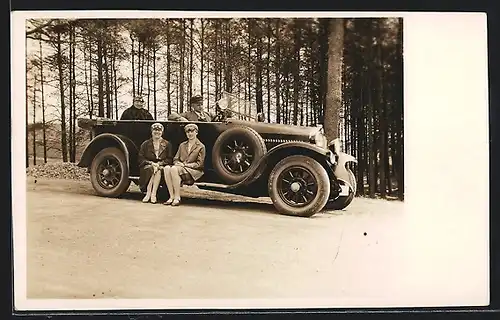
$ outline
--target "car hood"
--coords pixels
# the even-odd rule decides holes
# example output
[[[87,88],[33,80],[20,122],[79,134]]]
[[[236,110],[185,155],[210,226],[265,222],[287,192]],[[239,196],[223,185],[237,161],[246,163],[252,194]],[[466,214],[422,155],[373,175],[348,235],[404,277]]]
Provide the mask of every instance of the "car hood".
[[[292,125],[278,124],[272,123],[256,122],[241,120],[232,119],[227,121],[228,124],[243,125],[249,127],[255,130],[260,134],[278,134],[289,135],[308,136],[317,132],[321,127],[311,127]]]

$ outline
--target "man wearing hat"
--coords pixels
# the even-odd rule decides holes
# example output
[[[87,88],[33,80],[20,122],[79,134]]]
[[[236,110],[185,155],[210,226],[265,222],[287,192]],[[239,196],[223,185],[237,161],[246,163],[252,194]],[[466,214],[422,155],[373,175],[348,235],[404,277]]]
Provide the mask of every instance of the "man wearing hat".
[[[120,120],[153,120],[153,117],[149,111],[143,108],[144,102],[143,98],[140,96],[136,96],[133,101],[133,105],[125,110],[122,114]]]
[[[204,121],[208,122],[212,121],[213,117],[211,114],[203,110],[203,98],[199,95],[191,97],[190,101],[191,111],[188,111],[181,114],[173,113],[167,117],[169,120],[180,121]]]

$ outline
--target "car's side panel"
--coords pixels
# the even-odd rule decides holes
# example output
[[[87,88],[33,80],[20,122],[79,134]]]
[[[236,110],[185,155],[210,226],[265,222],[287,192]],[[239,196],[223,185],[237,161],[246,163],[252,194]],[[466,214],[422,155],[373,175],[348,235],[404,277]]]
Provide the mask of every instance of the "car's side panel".
[[[231,186],[231,188],[238,188],[243,186],[247,186],[253,183],[261,177],[266,177],[272,169],[279,161],[287,156],[293,155],[304,154],[308,155],[314,158],[324,166],[326,166],[329,155],[327,150],[320,148],[315,145],[304,142],[295,141],[297,142],[288,142],[280,144],[271,149],[259,162],[259,164],[249,176],[244,180],[236,184]]]
[[[101,133],[94,138],[87,146],[84,151],[78,164],[76,164],[80,167],[90,167],[95,156],[98,152],[105,148],[115,146],[121,149],[124,153],[127,163],[127,165],[130,169],[129,157],[129,148],[132,148],[130,139],[122,136],[110,133]],[[126,147],[128,143],[129,147]]]

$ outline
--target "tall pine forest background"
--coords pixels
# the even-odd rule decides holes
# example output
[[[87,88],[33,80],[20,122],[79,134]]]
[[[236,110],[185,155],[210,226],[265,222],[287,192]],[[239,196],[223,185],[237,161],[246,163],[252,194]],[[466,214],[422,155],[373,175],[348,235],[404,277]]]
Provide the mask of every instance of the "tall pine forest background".
[[[123,111],[131,105],[133,95],[142,94],[146,107],[157,120],[165,120],[169,113],[189,110],[189,96],[202,93],[207,107],[210,111],[219,99],[229,96],[249,102],[241,106],[241,113],[253,117],[259,112],[264,113],[266,122],[309,126],[324,125],[329,139],[340,137],[343,151],[357,158],[358,164],[351,164],[358,181],[358,196],[404,200],[403,53],[402,18],[251,18],[213,19],[209,18],[155,19],[33,19],[26,22],[26,167],[53,161],[76,162],[90,139],[89,133],[78,128],[77,119],[81,117],[103,117],[118,119]]]

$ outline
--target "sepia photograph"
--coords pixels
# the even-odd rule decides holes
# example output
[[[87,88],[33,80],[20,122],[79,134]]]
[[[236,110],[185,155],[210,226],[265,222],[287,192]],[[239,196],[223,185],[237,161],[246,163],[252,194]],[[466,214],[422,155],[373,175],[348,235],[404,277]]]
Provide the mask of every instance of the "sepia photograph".
[[[13,164],[22,206],[13,212],[16,271],[14,288],[17,303],[34,309],[221,308],[400,306],[488,302],[487,211],[475,216],[473,224],[455,211],[461,229],[467,226],[473,239],[460,239],[476,249],[469,282],[445,287],[450,296],[439,295],[444,286],[426,275],[423,282],[415,272],[440,272],[449,269],[445,259],[420,259],[417,253],[432,241],[429,236],[457,204],[452,202],[444,211],[443,202],[467,196],[443,192],[438,185],[452,182],[432,173],[450,174],[433,148],[456,148],[455,137],[438,146],[439,134],[449,133],[446,122],[436,131],[438,118],[448,111],[412,102],[408,60],[426,49],[411,44],[412,38],[405,33],[418,18],[401,14],[282,14],[182,12],[159,13],[111,12],[63,12],[59,13],[25,12],[14,18],[13,36],[20,51],[13,50],[14,123]],[[487,131],[481,130],[488,102],[484,99],[477,117],[466,114],[450,117],[454,130],[461,116],[479,127],[480,152],[487,151]],[[423,24],[430,31],[451,28],[445,18],[428,17]],[[477,191],[482,198],[470,198],[487,206],[488,178]],[[477,170],[476,182],[488,174],[486,152]],[[432,219],[411,225],[422,206]],[[464,19],[482,26],[484,16],[471,16]],[[448,246],[455,263],[464,258]],[[438,265],[418,267],[416,261]],[[460,24],[460,18],[450,17],[450,23]],[[464,273],[447,273],[451,280]],[[436,292],[434,302],[425,292]],[[485,35],[467,35],[482,40]],[[427,74],[427,83],[437,75]],[[477,48],[485,50],[486,42]]]

